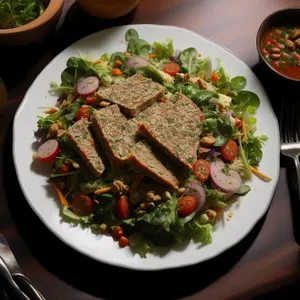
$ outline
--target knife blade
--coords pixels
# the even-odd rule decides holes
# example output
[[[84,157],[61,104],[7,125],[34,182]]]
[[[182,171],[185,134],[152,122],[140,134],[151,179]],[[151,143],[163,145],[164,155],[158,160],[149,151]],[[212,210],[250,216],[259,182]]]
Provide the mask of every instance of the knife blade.
[[[14,279],[18,280],[18,281],[22,286],[24,290],[30,297],[30,299],[39,300],[46,300],[41,294],[33,285],[31,281],[24,275],[19,265],[18,264],[16,259],[5,238],[1,233],[0,235],[0,256],[5,262],[10,272]]]

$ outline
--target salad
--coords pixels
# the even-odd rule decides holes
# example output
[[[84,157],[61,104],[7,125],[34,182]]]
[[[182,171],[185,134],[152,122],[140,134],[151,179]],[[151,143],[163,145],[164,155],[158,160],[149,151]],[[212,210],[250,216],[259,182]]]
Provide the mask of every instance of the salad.
[[[34,161],[54,163],[49,182],[57,193],[61,202],[60,214],[65,221],[90,227],[94,234],[111,234],[121,247],[129,246],[142,257],[155,249],[151,245],[165,246],[190,240],[204,244],[212,243],[212,232],[226,209],[244,195],[251,191],[251,187],[245,183],[251,180],[253,174],[267,181],[272,179],[256,169],[263,157],[262,146],[267,139],[265,135],[256,135],[256,121],[255,114],[260,104],[259,96],[245,88],[248,81],[242,76],[230,77],[220,59],[218,69],[214,70],[210,57],[203,58],[196,48],[174,49],[172,39],[151,44],[141,38],[136,30],[130,28],[125,35],[127,46],[124,52],[104,53],[97,59],[86,57],[70,57],[61,76],[61,84],[52,82],[50,92],[58,95],[57,104],[43,112],[47,115],[38,117],[36,136],[39,146],[38,151],[33,156]]]
[[[19,27],[27,24],[33,21],[37,18],[44,13],[45,8],[41,0],[37,0],[0,0],[0,29],[7,29]]]

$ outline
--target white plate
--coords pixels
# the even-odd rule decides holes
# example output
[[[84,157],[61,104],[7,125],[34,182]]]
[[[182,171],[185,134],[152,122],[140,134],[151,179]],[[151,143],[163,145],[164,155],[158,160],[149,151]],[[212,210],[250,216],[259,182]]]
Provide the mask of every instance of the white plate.
[[[277,121],[265,91],[255,75],[247,65],[227,50],[211,41],[192,32],[181,28],[165,26],[149,25],[131,25],[112,28],[88,36],[68,47],[48,64],[36,79],[26,94],[16,114],[14,121],[13,155],[18,178],[25,197],[34,211],[49,229],[58,237],[67,244],[82,253],[101,262],[134,269],[153,270],[172,268],[189,265],[201,262],[220,254],[237,243],[246,236],[267,210],[271,202],[279,176],[279,133]],[[78,49],[83,54],[90,54],[97,57],[106,52],[125,51],[124,37],[125,33],[129,28],[134,28],[139,32],[140,36],[150,42],[157,41],[164,41],[168,37],[173,38],[175,48],[184,49],[188,47],[194,47],[205,56],[210,55],[216,68],[218,65],[214,58],[221,58],[224,63],[226,69],[232,77],[239,75],[245,76],[247,80],[246,89],[253,91],[260,97],[261,104],[257,114],[258,124],[258,134],[265,134],[270,138],[263,148],[264,155],[259,169],[273,178],[271,182],[264,182],[254,176],[251,184],[252,190],[228,211],[234,213],[230,221],[226,221],[226,215],[214,231],[212,244],[200,247],[191,242],[185,247],[174,246],[171,250],[159,255],[148,254],[147,259],[141,259],[138,255],[134,255],[129,248],[120,249],[117,243],[107,236],[94,236],[89,229],[83,229],[79,226],[75,227],[67,223],[62,223],[60,218],[55,194],[46,182],[51,170],[46,166],[37,173],[32,167],[32,155],[34,151],[33,144],[35,140],[33,134],[37,127],[37,116],[42,114],[41,106],[53,106],[57,99],[48,94],[50,81],[60,82],[60,75],[64,68],[67,60],[70,56],[78,56]]]

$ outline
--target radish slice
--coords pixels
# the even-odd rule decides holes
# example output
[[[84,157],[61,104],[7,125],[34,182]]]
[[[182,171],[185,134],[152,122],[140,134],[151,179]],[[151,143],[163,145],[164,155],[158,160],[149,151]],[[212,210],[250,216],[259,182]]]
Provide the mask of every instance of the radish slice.
[[[224,172],[225,163],[220,159],[219,159],[212,163],[210,168],[212,183],[212,187],[216,189],[220,189],[226,193],[233,194],[237,191],[242,183],[241,177],[240,177],[239,173],[233,170],[228,169],[227,172]]]
[[[130,69],[133,68],[143,67],[148,65],[149,63],[150,62],[145,59],[141,57],[137,56],[133,56],[126,64],[126,68]]]
[[[80,81],[77,86],[77,92],[82,96],[88,96],[94,94],[95,90],[96,92],[99,87],[99,83],[100,85],[99,79],[95,76],[92,76],[85,78]]]
[[[37,152],[38,158],[43,161],[50,161],[56,158],[59,152],[59,144],[56,139],[51,139],[42,144],[39,148]]]
[[[204,189],[201,184],[191,181],[187,183],[185,187],[186,187],[185,195],[188,196],[192,196],[196,199],[197,203],[195,211],[196,213],[204,206],[206,199],[206,197]]]

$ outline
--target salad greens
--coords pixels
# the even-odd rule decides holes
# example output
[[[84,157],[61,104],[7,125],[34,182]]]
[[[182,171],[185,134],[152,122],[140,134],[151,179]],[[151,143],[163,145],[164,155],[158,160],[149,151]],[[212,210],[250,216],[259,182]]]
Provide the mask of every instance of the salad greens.
[[[197,70],[197,57],[198,53],[196,49],[194,48],[188,48],[183,51],[182,52],[179,58],[180,59],[182,71],[185,73],[188,73],[192,75],[195,75]]]
[[[154,42],[153,46],[156,54],[158,55],[156,60],[167,59],[168,59],[174,55],[173,39],[167,39],[167,43],[158,42]]]
[[[0,0],[0,29],[7,29],[19,27],[24,25],[33,21],[41,15],[43,14],[44,10],[44,6],[40,0]]]
[[[136,30],[132,29],[131,29],[126,33],[125,38],[125,40],[128,42],[127,51],[128,52],[132,54],[141,55],[141,56],[146,55],[150,52],[151,48],[150,44],[146,41],[142,39],[139,38],[139,35]]]
[[[199,137],[199,145],[197,157],[192,170],[187,171],[177,191],[165,186],[137,170],[128,163],[120,168],[108,167],[100,177],[95,178],[85,166],[83,159],[64,136],[56,137],[59,144],[59,152],[56,156],[50,179],[60,187],[65,201],[70,204],[70,208],[62,207],[61,212],[64,220],[90,227],[96,235],[110,230],[119,235],[120,229],[125,240],[131,245],[131,249],[142,257],[153,250],[152,245],[166,246],[175,242],[182,243],[189,240],[199,243],[207,244],[212,243],[212,235],[214,228],[224,210],[235,202],[239,196],[247,195],[252,189],[244,181],[252,178],[252,167],[259,164],[263,156],[262,146],[269,139],[264,135],[256,135],[256,120],[255,115],[260,105],[259,97],[254,93],[246,89],[247,83],[246,78],[242,76],[231,77],[221,60],[217,60],[219,67],[214,69],[211,57],[202,57],[194,47],[181,50],[174,50],[173,40],[167,38],[165,42],[157,41],[152,44],[140,38],[137,30],[131,29],[126,32],[125,39],[128,45],[125,52],[103,53],[98,60],[93,61],[85,57],[70,57],[61,75],[61,84],[52,82],[50,91],[60,96],[57,102],[58,109],[46,116],[38,116],[38,129],[35,135],[45,138],[55,126],[64,132],[78,120],[78,112],[86,108],[89,115],[94,109],[102,109],[98,102],[94,102],[100,92],[108,86],[120,82],[137,73],[164,86],[165,92],[162,102],[167,102],[173,94],[179,93],[189,98],[201,111],[200,117],[202,133]],[[101,83],[95,92],[84,96],[79,93],[77,87],[83,79],[95,75]],[[182,213],[181,201],[187,197],[195,204],[192,210]],[[89,204],[91,209],[79,214],[75,208],[79,200]],[[121,199],[127,203],[128,215],[121,217],[118,212]],[[97,151],[103,154],[103,148],[93,134]],[[137,64],[132,65],[129,60],[134,56],[137,60]],[[120,187],[126,187],[124,195],[120,194]],[[149,192],[156,200],[151,202]]]

